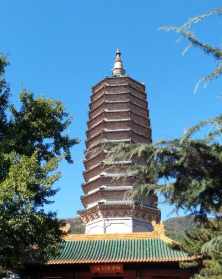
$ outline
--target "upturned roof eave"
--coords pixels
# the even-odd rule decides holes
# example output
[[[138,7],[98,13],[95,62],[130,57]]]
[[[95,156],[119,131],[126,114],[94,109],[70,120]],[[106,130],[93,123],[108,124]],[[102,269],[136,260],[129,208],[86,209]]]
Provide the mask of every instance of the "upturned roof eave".
[[[186,256],[188,257],[184,257],[164,258],[154,258],[154,257],[146,259],[125,259],[105,260],[75,260],[71,259],[57,260],[49,260],[47,263],[47,265],[57,265],[66,264],[64,265],[73,264],[99,264],[118,263],[127,263],[125,264],[132,263],[170,263],[187,262],[191,262],[197,260],[199,260],[203,257],[201,256]]]

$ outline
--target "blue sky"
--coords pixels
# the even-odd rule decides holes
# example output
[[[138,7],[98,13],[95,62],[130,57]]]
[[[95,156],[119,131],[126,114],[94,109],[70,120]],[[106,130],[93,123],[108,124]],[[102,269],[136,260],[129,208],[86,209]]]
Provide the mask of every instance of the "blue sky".
[[[117,47],[121,49],[124,63],[127,73],[132,77],[146,84],[154,141],[162,139],[177,137],[187,128],[195,124],[200,120],[215,116],[221,112],[221,80],[216,81],[210,84],[206,89],[200,88],[197,94],[193,93],[194,86],[199,78],[213,69],[215,61],[196,50],[192,50],[184,57],[180,54],[186,45],[184,41],[177,43],[177,35],[157,30],[161,25],[170,24],[181,24],[189,17],[219,6],[222,1],[212,0],[140,0],[136,1],[130,0],[87,0],[76,1],[70,0],[59,1],[55,0],[26,0],[14,1],[2,0],[0,4],[1,11],[0,22],[0,52],[6,54],[10,62],[7,72],[7,78],[12,89],[12,101],[18,103],[18,95],[22,88],[26,88],[38,95],[61,100],[67,110],[73,117],[73,122],[69,130],[70,135],[79,138],[81,143],[73,148],[73,157],[75,162],[72,166],[64,162],[60,167],[63,176],[57,185],[60,189],[55,198],[55,202],[52,208],[57,211],[59,217],[73,217],[81,206],[80,200],[82,177],[85,135],[89,101],[92,86],[106,76],[110,75],[115,51]],[[201,25],[197,30],[202,38],[211,42],[221,44],[222,18],[216,17]],[[163,219],[169,217],[169,206],[161,205]]]

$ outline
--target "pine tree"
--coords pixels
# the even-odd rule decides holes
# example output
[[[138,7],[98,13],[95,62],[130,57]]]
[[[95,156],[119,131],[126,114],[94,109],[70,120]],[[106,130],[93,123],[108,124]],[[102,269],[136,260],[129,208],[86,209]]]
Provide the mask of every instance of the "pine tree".
[[[200,23],[213,16],[222,16],[222,8],[220,7],[218,8],[212,9],[204,13],[197,16],[192,17],[185,22],[185,23],[180,26],[175,26],[171,25],[167,26],[164,26],[159,29],[167,31],[172,31],[177,33],[188,41],[188,45],[183,51],[183,55],[190,49],[193,47],[199,48],[203,53],[208,55],[212,57],[216,61],[216,65],[213,71],[199,79],[198,83],[196,84],[195,91],[197,90],[200,84],[206,84],[211,81],[219,77],[222,73],[222,48],[219,46],[213,46],[211,43],[205,42],[197,36],[193,29],[195,25]]]
[[[203,122],[191,128],[180,138],[169,141],[164,141],[153,144],[123,144],[112,147],[109,153],[109,160],[106,161],[107,164],[114,161],[131,160],[133,163],[128,171],[134,172],[138,179],[138,183],[130,193],[129,191],[129,196],[137,202],[141,202],[147,196],[154,191],[162,194],[167,202],[174,206],[178,210],[182,210],[195,217],[196,225],[195,230],[187,232],[183,245],[185,250],[191,254],[202,255],[204,266],[197,278],[210,278],[212,279],[221,278],[222,274],[222,217],[222,157],[222,147],[221,143],[222,129],[222,116]],[[197,139],[197,134],[201,128],[206,130],[209,125],[209,131],[206,137]]]

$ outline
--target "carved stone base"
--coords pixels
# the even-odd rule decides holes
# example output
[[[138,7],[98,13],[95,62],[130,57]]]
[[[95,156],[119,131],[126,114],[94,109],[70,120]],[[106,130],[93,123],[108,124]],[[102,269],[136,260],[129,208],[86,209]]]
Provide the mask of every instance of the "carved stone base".
[[[152,227],[151,223],[154,221],[159,224],[160,220],[160,211],[156,208],[148,207],[137,205],[132,202],[119,203],[121,204],[115,203],[111,204],[107,203],[99,203],[95,206],[87,210],[80,211],[79,213],[82,220],[86,225],[86,229],[85,233],[88,234],[113,233],[124,233],[148,231],[152,231]]]

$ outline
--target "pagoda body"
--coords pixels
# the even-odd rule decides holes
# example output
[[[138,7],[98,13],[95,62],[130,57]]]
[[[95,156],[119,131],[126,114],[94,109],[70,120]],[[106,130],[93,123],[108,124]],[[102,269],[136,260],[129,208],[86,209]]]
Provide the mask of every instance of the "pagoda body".
[[[126,198],[126,193],[136,185],[136,179],[135,174],[131,173],[127,170],[131,162],[129,161],[114,163],[115,167],[108,167],[104,165],[104,160],[107,156],[106,143],[151,143],[151,131],[145,86],[139,82],[125,75],[120,53],[117,49],[113,71],[113,75],[104,79],[93,87],[90,105],[84,165],[85,165],[84,178],[85,182],[82,186],[84,194],[81,198],[83,205],[85,209],[79,212],[82,220],[86,225],[86,234],[109,233],[125,233],[147,231],[152,231],[151,221],[160,222],[160,212],[157,206],[157,198],[153,193],[142,205]]]

